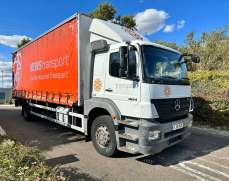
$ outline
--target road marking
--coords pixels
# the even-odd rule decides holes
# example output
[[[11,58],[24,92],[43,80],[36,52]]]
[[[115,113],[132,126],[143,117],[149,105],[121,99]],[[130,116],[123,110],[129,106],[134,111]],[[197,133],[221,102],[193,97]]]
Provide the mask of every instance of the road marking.
[[[216,158],[221,160],[225,160],[229,161],[229,158],[227,157],[220,157],[212,155],[208,155],[211,157]]]
[[[196,170],[192,168],[191,168],[183,163],[179,163],[180,166],[185,169],[194,173],[202,176],[211,180],[216,181],[222,181],[219,179],[214,177],[202,172],[198,170]],[[207,180],[206,178],[205,180]]]
[[[226,166],[215,162],[213,161],[207,160],[202,158],[198,158],[198,159],[203,161],[206,162],[207,162],[211,164],[215,165],[222,168],[229,169],[229,167]]]
[[[229,178],[229,175],[223,172],[213,169],[209,167],[205,166],[204,165],[189,161],[187,162],[185,163],[187,163],[195,165],[201,168],[203,168],[217,174],[222,175],[225,177]]]
[[[169,166],[172,168],[176,170],[181,172],[182,173],[186,175],[188,175],[192,177],[195,177],[197,180],[202,181],[206,181],[206,179],[195,174],[187,171],[185,169],[175,166]]]

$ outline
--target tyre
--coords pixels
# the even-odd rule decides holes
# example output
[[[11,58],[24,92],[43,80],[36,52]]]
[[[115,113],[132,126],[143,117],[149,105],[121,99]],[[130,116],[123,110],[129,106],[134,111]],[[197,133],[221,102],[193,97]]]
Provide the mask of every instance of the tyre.
[[[91,129],[91,138],[94,146],[97,152],[104,156],[109,157],[114,156],[117,151],[117,146],[115,132],[113,121],[110,116],[106,115],[105,115],[97,117],[94,121],[93,121]]]
[[[31,121],[31,116],[30,111],[28,106],[24,105],[22,107],[22,115],[26,121]]]

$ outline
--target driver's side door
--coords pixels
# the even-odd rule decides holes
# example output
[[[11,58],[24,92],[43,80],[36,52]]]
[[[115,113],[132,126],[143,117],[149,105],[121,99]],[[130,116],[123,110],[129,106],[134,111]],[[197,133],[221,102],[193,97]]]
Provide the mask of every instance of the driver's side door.
[[[140,82],[138,81],[134,81],[133,79],[125,77],[120,77],[119,73],[120,63],[120,56],[119,49],[111,49],[109,53],[109,61],[107,61],[106,70],[105,95],[105,97],[110,99],[115,102],[115,103],[119,108],[122,113],[122,114],[127,115],[134,116],[134,112],[133,111],[136,107],[140,100]],[[138,76],[138,74],[137,53],[134,49],[133,51],[129,53],[128,71],[131,72],[133,78],[134,76]]]

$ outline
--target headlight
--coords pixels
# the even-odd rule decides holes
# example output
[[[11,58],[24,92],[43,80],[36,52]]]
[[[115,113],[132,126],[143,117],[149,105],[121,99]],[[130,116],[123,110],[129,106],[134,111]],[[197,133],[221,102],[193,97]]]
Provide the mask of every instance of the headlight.
[[[149,134],[149,140],[155,140],[160,138],[160,135],[161,131],[159,130],[153,130],[155,131],[150,131]]]

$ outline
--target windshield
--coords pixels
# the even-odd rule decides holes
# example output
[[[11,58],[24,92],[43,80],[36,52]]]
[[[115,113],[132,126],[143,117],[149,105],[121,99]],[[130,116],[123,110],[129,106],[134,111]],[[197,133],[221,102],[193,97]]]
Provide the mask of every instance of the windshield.
[[[172,79],[177,81],[181,80],[181,81],[187,78],[187,69],[184,60],[179,53],[177,53],[164,49],[151,46],[142,46],[143,59],[144,63],[144,67],[145,77],[148,79],[152,79],[156,80],[160,79],[164,80],[168,79]]]

